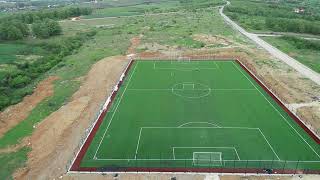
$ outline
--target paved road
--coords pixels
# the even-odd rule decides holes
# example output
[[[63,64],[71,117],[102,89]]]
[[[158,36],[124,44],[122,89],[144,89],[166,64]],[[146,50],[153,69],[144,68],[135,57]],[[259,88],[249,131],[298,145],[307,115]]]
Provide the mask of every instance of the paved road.
[[[317,84],[320,85],[320,74],[316,72],[304,65],[299,62],[293,58],[284,53],[278,49],[274,47],[260,38],[259,37],[258,35],[247,32],[247,31],[238,25],[223,13],[224,7],[226,6],[222,6],[219,11],[220,15],[223,17],[226,22],[230,24],[233,28],[237,30],[244,35],[266,50],[272,55],[280,60],[284,62],[299,72],[306,77],[310,79]],[[229,5],[230,3],[228,0],[226,5]]]

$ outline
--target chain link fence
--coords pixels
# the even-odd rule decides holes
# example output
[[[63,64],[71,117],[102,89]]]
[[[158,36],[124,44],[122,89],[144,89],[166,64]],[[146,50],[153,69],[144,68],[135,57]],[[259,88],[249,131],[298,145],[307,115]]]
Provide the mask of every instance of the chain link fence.
[[[195,166],[194,160],[190,159],[177,160],[167,159],[162,159],[160,153],[159,158],[155,159],[150,158],[138,159],[110,160],[108,166],[99,168],[93,172],[111,171],[115,172],[119,171],[123,172],[142,171],[146,172],[159,171],[167,171],[171,172],[175,170],[181,172],[214,172],[223,173],[227,172],[252,173],[271,173],[268,171],[272,171],[272,173],[298,174],[320,174],[320,161],[290,161],[268,160],[223,160],[218,162],[222,164],[221,166],[214,166],[215,162],[212,159],[207,165]],[[150,56],[141,56],[137,55],[134,59],[141,60],[177,60],[181,59],[196,60],[237,60],[251,72],[251,74],[255,76],[278,100],[297,117],[297,115],[290,106],[284,103],[275,89],[269,88],[273,86],[262,81],[264,78],[260,76],[252,66],[244,61],[239,57],[229,56],[219,56],[212,54],[205,55],[191,54],[183,57],[181,54],[170,54],[172,55]],[[67,172],[69,171],[78,154],[99,118],[101,114],[106,108],[106,104],[114,94],[115,90],[113,90],[105,100],[99,105],[99,109],[95,115],[90,121],[90,126],[86,129],[72,155],[73,158],[69,160],[65,167]],[[320,132],[307,120],[298,119],[307,127],[319,138]],[[133,60],[131,60],[122,74],[120,80],[116,83],[115,87],[122,83],[123,74],[127,72],[129,66]]]

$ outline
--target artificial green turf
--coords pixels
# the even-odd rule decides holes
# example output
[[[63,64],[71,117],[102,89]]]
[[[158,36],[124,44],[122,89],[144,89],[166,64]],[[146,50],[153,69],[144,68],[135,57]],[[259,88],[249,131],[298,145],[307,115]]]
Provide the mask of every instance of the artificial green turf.
[[[320,147],[302,128],[298,126],[276,102],[234,61],[193,61],[189,62],[165,61],[136,61],[131,68],[111,107],[90,146],[81,163],[80,167],[188,167],[203,168],[203,165],[194,162],[193,152],[203,152],[222,153],[221,167],[229,168],[236,167],[306,169],[320,169]],[[216,167],[216,160],[209,160],[213,162],[205,166]]]

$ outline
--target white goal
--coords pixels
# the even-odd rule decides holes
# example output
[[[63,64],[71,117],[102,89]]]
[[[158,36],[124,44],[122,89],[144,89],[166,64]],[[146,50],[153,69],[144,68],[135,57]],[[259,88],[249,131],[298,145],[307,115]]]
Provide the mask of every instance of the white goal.
[[[220,152],[193,152],[193,165],[196,166],[204,166],[208,167],[213,166],[221,166],[223,165],[222,160],[222,153]]]

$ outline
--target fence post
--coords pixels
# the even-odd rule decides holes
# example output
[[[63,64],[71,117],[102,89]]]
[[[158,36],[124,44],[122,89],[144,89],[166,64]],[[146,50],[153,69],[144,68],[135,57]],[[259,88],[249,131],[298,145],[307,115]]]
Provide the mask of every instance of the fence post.
[[[161,160],[161,152],[160,152],[159,165],[160,169],[162,167]]]
[[[245,172],[245,174],[248,167],[248,159],[246,162]]]
[[[284,173],[285,166],[287,161],[285,159],[284,164],[282,169],[282,173]]]
[[[297,171],[300,160],[298,160],[296,166],[294,173],[295,174],[296,174],[296,170]]]

